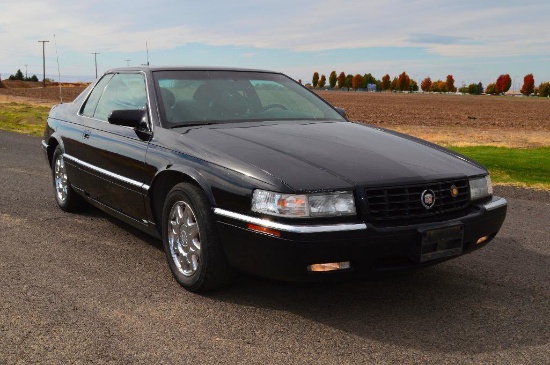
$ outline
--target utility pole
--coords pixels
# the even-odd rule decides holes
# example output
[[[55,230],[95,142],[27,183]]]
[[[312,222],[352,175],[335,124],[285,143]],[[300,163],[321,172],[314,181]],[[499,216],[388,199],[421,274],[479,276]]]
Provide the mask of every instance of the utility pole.
[[[45,43],[50,42],[47,40],[38,41],[38,42],[42,42],[43,46],[43,86],[45,89],[46,84],[45,79]]]
[[[127,67],[129,67],[129,62],[132,60],[129,59],[125,59],[127,60],[123,60],[127,62]]]
[[[25,64],[26,70],[25,75],[25,79],[28,79],[27,72],[28,64]]]
[[[94,54],[95,64],[95,77],[97,80],[98,75],[97,77],[97,55],[101,53],[94,52],[91,54]]]

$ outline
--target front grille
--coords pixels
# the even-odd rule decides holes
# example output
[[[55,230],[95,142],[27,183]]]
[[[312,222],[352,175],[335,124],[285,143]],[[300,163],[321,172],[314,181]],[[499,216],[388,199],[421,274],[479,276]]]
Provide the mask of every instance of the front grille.
[[[469,204],[469,185],[467,179],[457,179],[455,180],[447,180],[415,185],[397,186],[378,188],[369,188],[365,189],[368,204],[367,211],[370,219],[377,221],[420,218],[440,215],[446,213],[459,211],[466,208]],[[421,202],[421,194],[428,189],[432,190],[435,195],[435,204],[431,209],[427,209]],[[454,198],[451,193],[451,189],[454,184],[458,189],[458,195]]]

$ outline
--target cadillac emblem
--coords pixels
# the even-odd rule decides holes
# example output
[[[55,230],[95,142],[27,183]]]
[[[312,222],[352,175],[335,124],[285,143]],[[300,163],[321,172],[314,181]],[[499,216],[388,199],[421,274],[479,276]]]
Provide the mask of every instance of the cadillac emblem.
[[[435,203],[435,193],[430,189],[426,189],[421,195],[421,202],[423,206],[427,209],[430,209],[434,207]]]
[[[454,199],[455,198],[457,197],[459,192],[458,193],[458,188],[454,185],[452,185],[450,189],[451,195]]]

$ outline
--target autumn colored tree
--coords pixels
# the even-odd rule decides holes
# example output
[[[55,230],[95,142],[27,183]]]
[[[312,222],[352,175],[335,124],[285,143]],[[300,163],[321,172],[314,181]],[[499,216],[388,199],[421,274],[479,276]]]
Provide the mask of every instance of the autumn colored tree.
[[[503,74],[498,77],[496,82],[495,84],[497,93],[500,94],[507,92],[510,89],[512,81],[510,75],[508,74]]]
[[[337,81],[339,90],[340,89],[341,89],[345,86],[346,76],[344,72],[341,72],[338,76]]]
[[[352,79],[352,87],[356,92],[362,85],[362,77],[360,74],[356,74]]]
[[[397,82],[397,89],[401,91],[409,90],[410,82],[410,77],[405,73],[407,72],[403,72],[403,73],[399,75]]]
[[[442,80],[438,80],[434,82],[432,82],[431,91],[434,92],[445,92],[447,91],[446,86],[446,82],[443,82]]]
[[[421,89],[425,92],[427,92],[431,90],[432,82],[430,77],[426,77],[421,83]]]
[[[316,88],[318,84],[319,78],[319,74],[318,72],[314,72],[312,80],[312,84],[314,88]]]
[[[337,82],[337,76],[336,71],[332,71],[329,76],[329,85],[332,90],[335,86]]]
[[[455,80],[454,79],[452,75],[447,75],[446,82],[446,92],[456,92],[457,89],[456,88],[454,85]]]
[[[322,74],[320,79],[318,83],[319,88],[323,88],[325,86],[326,82],[326,78],[324,74]]]
[[[533,94],[534,90],[534,87],[535,83],[533,74],[529,74],[524,77],[524,82],[522,87],[520,91],[522,94],[527,96]]]
[[[486,94],[489,94],[494,95],[498,93],[497,90],[496,85],[495,83],[492,83],[488,84],[485,90]]]
[[[381,88],[384,92],[385,91],[389,89],[390,89],[391,83],[390,76],[391,75],[387,74],[382,77]]]
[[[414,92],[418,91],[419,89],[418,85],[416,81],[411,79],[410,81],[409,90],[409,91]]]

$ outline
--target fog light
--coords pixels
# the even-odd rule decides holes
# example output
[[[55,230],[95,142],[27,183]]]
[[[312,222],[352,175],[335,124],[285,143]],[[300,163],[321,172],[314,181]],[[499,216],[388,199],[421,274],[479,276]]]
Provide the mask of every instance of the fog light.
[[[343,262],[325,263],[308,265],[307,270],[313,272],[324,272],[340,270],[349,269],[351,266],[349,261],[345,261],[347,262]]]
[[[480,244],[488,240],[489,236],[485,236],[480,238],[479,238],[476,243],[476,245]]]

